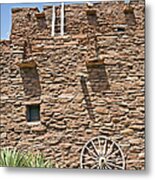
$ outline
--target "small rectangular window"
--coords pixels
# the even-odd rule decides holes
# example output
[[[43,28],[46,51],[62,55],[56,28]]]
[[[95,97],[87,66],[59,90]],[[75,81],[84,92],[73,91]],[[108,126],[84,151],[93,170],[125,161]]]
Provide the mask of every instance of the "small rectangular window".
[[[125,28],[123,27],[118,27],[117,30],[117,32],[124,32],[125,30]]]
[[[30,122],[35,122],[40,120],[40,105],[27,105],[27,121]]]

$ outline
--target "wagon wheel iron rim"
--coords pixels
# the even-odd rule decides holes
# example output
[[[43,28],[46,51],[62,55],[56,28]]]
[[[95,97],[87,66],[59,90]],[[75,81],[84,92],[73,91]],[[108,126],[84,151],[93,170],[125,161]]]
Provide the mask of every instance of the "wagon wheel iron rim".
[[[97,136],[99,137],[95,137],[86,142],[86,143],[83,147],[80,158],[80,164],[81,168],[88,169],[109,169],[121,170],[125,169],[125,158],[123,153],[119,145],[114,141],[107,137],[103,136]]]

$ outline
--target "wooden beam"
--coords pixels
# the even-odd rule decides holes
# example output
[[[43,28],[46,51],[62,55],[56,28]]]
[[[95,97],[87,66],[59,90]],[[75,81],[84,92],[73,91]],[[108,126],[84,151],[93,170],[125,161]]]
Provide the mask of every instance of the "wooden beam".
[[[52,13],[52,36],[54,36],[55,32],[55,17],[56,19],[55,14],[55,6],[53,4]]]
[[[65,35],[64,34],[64,2],[62,2],[61,5],[61,36]]]

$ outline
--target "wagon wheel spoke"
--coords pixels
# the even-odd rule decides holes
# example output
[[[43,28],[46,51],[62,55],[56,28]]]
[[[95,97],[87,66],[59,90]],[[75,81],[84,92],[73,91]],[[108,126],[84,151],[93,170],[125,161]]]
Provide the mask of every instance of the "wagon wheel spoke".
[[[114,142],[112,142],[112,143],[107,151],[106,156],[107,156],[112,153],[114,144]]]
[[[106,163],[106,167],[111,170],[113,168],[111,167],[107,164]]]
[[[123,153],[121,149],[118,144],[108,138],[107,138],[103,136],[101,136],[93,138],[86,143],[83,148],[81,154],[80,164],[81,162],[81,168],[100,169],[124,169],[125,167],[125,161]]]
[[[106,169],[104,170],[108,169],[105,165],[103,168],[100,169]]]
[[[109,166],[119,169],[123,169],[122,166],[117,165],[112,163],[108,163]]]
[[[95,168],[99,167],[98,163],[97,163],[90,168],[92,169],[97,169]]]
[[[90,158],[96,161],[98,159],[92,156],[87,155],[89,154],[85,155],[83,153],[83,157],[87,158],[86,159]]]
[[[99,157],[93,152],[94,151],[89,148],[87,146],[86,149],[94,156],[92,157],[97,157],[95,158]]]
[[[99,150],[99,154],[101,154],[102,151],[101,146],[100,138],[98,136],[97,140],[98,139]]]
[[[112,153],[107,156],[107,158],[112,157],[112,155],[114,155],[118,153],[119,151],[119,149],[116,150],[112,152]]]
[[[116,162],[116,159],[111,159],[113,160],[108,159],[107,162],[119,164],[122,164],[123,162],[123,160],[122,159],[118,159],[118,157]]]
[[[98,151],[93,141],[91,141],[92,144],[95,151],[97,155],[98,157],[99,155]]]

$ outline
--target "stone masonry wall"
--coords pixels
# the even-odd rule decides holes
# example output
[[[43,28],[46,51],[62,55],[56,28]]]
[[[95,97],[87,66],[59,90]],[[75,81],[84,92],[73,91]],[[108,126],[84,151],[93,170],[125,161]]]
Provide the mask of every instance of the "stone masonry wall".
[[[120,146],[125,156],[126,169],[130,170],[138,169],[143,170],[145,164],[144,130],[145,128],[144,117],[144,12],[145,8],[144,1],[131,1],[130,6],[120,1],[116,2],[107,2],[95,3],[93,6],[85,4],[71,5],[65,5],[65,36],[51,36],[51,22],[52,6],[45,6],[43,12],[39,12],[37,8],[17,8],[12,10],[12,29],[9,41],[1,41],[1,63],[0,67],[1,77],[1,122],[0,126],[1,132],[1,147],[17,148],[21,150],[41,151],[45,154],[47,159],[51,159],[56,166],[62,168],[80,168],[80,155],[82,148],[87,141],[93,137],[103,135],[115,140]],[[36,123],[28,123],[26,117],[26,106],[33,104],[40,104],[40,122]]]

